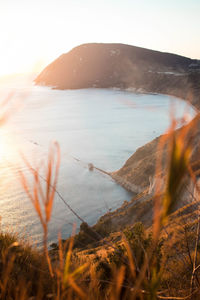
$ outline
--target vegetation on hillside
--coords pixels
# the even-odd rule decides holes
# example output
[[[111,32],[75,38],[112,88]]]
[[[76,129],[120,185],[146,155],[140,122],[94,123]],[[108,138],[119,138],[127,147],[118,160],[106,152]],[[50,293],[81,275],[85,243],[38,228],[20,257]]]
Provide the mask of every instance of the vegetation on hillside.
[[[51,217],[58,176],[60,160],[60,152],[58,144],[53,144],[50,149],[46,166],[45,187],[41,180],[39,170],[34,168],[26,161],[33,178],[33,186],[29,184],[24,174],[20,173],[23,186],[29,197],[37,213],[43,228],[43,251],[34,250],[30,245],[11,234],[0,232],[0,299],[20,299],[38,300],[45,299],[114,299],[200,299],[200,238],[199,189],[198,185],[199,161],[197,153],[194,161],[194,139],[199,115],[190,124],[177,131],[173,130],[177,127],[174,120],[172,126],[166,135],[163,135],[158,144],[160,154],[157,158],[155,169],[156,176],[163,179],[157,181],[154,194],[149,202],[153,208],[150,225],[146,227],[140,222],[134,222],[119,232],[113,232],[109,218],[100,220],[93,228],[86,223],[82,224],[78,235],[72,234],[71,238],[64,241],[58,235],[58,242],[51,251],[47,248],[48,226]],[[185,196],[185,189],[189,189],[190,201],[179,209],[178,203]],[[165,155],[165,172],[162,171],[163,161]]]

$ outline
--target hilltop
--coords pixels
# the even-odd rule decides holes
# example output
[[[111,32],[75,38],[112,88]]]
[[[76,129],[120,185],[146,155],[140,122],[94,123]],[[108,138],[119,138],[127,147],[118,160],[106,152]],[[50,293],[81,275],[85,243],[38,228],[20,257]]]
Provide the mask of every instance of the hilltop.
[[[156,93],[160,93],[172,95],[183,98],[193,98],[193,102],[195,102],[194,98],[199,94],[195,92],[196,86],[200,76],[200,60],[192,59],[178,55],[151,50],[123,44],[104,44],[92,43],[90,44],[84,44],[76,47],[67,53],[63,54],[50,64],[39,74],[35,80],[35,84],[50,86],[59,89],[105,88],[110,88],[114,87],[122,89],[129,89],[137,92]]]

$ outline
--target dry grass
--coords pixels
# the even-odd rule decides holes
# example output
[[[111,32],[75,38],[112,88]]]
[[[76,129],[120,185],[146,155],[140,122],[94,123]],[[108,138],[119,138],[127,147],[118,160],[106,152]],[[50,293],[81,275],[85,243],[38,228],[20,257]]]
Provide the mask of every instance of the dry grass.
[[[58,246],[54,256],[50,254],[47,247],[48,225],[51,218],[54,198],[56,190],[60,161],[60,149],[56,142],[50,147],[46,169],[45,186],[41,181],[38,168],[35,169],[25,160],[34,180],[33,186],[29,184],[27,179],[21,171],[20,175],[23,187],[30,199],[42,225],[43,231],[43,253],[33,251],[31,247],[23,242],[22,245],[13,235],[0,233],[0,299],[12,299],[16,300],[29,299],[54,299],[58,300],[67,299],[180,299],[198,299],[200,295],[200,282],[199,278],[200,264],[199,244],[200,236],[200,223],[199,212],[197,218],[192,221],[185,212],[184,218],[181,217],[188,208],[183,209],[172,218],[170,216],[180,198],[186,178],[192,181],[196,187],[196,176],[191,165],[192,145],[193,137],[197,126],[195,122],[175,132],[176,123],[172,122],[172,126],[169,131],[160,141],[158,146],[166,155],[166,147],[168,155],[167,172],[163,177],[163,183],[158,181],[153,199],[154,203],[154,216],[152,230],[147,232],[142,225],[137,223],[132,227],[126,229],[118,242],[104,240],[109,250],[105,252],[105,244],[97,250],[90,248],[91,253],[73,251],[74,239],[73,233],[70,240],[63,243],[59,235],[58,240]],[[162,172],[162,157],[158,158],[156,169],[156,176],[161,176]],[[87,234],[95,237],[93,230],[84,225]],[[100,239],[99,232],[96,236]],[[186,220],[191,220],[187,224]]]

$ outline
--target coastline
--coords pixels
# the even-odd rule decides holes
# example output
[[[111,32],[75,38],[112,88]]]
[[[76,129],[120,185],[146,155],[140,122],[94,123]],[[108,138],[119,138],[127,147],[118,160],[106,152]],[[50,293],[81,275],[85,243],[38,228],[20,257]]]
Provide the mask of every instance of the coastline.
[[[92,228],[94,228],[100,224],[103,226],[107,222],[112,218],[111,225],[114,231],[118,228],[116,224],[120,223],[122,227],[127,225],[127,223],[124,223],[124,219],[130,218],[129,211],[132,210],[136,216],[134,216],[135,221],[140,219],[146,222],[146,209],[143,210],[142,206],[145,202],[146,205],[146,198],[148,203],[149,211],[148,213],[151,220],[151,207],[148,192],[142,198],[135,202],[135,197],[137,198],[138,195],[142,194],[146,187],[145,188],[133,183],[118,175],[117,173],[120,169],[113,172],[109,172],[108,174],[115,182],[121,186],[126,190],[134,194],[132,200],[125,204],[124,203],[116,209],[111,212],[107,212],[97,219]],[[153,89],[147,90],[143,88],[137,89],[130,86],[129,88],[115,87],[111,86],[106,89],[125,91],[126,92],[132,92],[137,94],[156,95],[160,95],[171,96],[178,99],[189,103],[190,106],[194,109],[197,114],[199,113],[200,105],[200,97],[195,97],[195,93],[191,93],[191,89],[189,85],[187,87],[188,92],[183,93],[182,89],[176,89],[173,93],[171,88],[169,93],[165,93],[161,91],[159,92],[157,88],[155,92]],[[136,150],[128,159],[121,168],[123,168],[125,164],[129,161],[134,154],[142,148],[143,149],[149,144],[154,143],[154,141],[159,139],[159,137],[155,138],[155,139]],[[140,213],[140,218],[138,218],[137,210],[135,210],[138,206],[143,213]],[[49,88],[61,90],[57,87],[51,87]],[[92,86],[89,88],[98,88]],[[120,211],[120,216],[124,217],[119,217],[118,215]]]
[[[141,211],[142,203],[147,201],[147,205],[149,208],[149,215],[151,219],[151,206],[152,204],[150,198],[151,198],[146,188],[142,187],[131,182],[127,180],[121,176],[118,176],[117,172],[122,169],[135,153],[141,149],[145,149],[146,146],[152,143],[157,143],[160,138],[160,135],[150,142],[137,149],[126,161],[122,167],[114,172],[110,172],[109,174],[114,181],[128,191],[132,192],[133,196],[132,200],[127,203],[124,203],[119,207],[111,212],[106,213],[99,218],[94,226],[99,223],[103,223],[108,221],[108,219],[112,219],[111,223],[114,230],[115,225],[120,231],[121,222],[123,223],[121,219],[125,218],[125,219],[129,218],[129,214],[130,210],[135,211],[136,215],[132,218],[136,220],[134,221],[139,221],[141,217],[145,223],[146,221],[145,217],[141,213],[139,219],[137,214],[138,206]],[[187,96],[183,98],[176,95],[159,93],[149,92],[140,91],[139,94],[153,94],[171,96],[177,99],[187,102],[195,110],[196,114],[200,113],[200,99],[193,99],[193,101],[189,100]],[[188,125],[195,119],[193,118],[186,124]],[[119,214],[125,216],[120,218]],[[126,91],[128,89],[119,89]],[[144,215],[147,212],[145,211]],[[137,91],[133,91],[134,93]],[[126,216],[127,213],[127,218]],[[126,225],[128,224],[123,224]]]
[[[130,87],[132,86],[126,88],[114,87],[112,86],[105,89],[128,92],[143,95],[162,95],[172,97],[183,101],[188,103],[188,105],[192,107],[196,113],[197,115],[200,111],[200,104],[198,107],[196,100],[192,101],[186,95],[184,98],[179,96],[178,97],[176,93],[171,93],[169,94],[165,93],[161,93],[152,91],[148,91],[142,88],[136,89],[138,88]],[[138,185],[134,184],[120,176],[117,175],[117,172],[123,167],[130,158],[135,153],[140,149],[140,148],[145,147],[146,143],[141,147],[136,149],[136,150],[124,163],[124,165],[122,165],[120,169],[110,172],[106,172],[106,174],[110,176],[115,182],[121,186],[126,190],[132,193],[133,193],[133,195],[142,193],[143,192],[143,188]],[[50,88],[54,90],[54,89],[61,90],[63,90],[57,87],[47,86]],[[149,142],[150,143],[155,140],[159,138],[159,136]],[[89,88],[96,89],[98,88],[96,87],[90,86],[92,87]],[[80,90],[84,89],[88,89],[88,87],[87,88],[83,88]],[[194,119],[191,119],[188,124]],[[73,89],[71,90],[75,90],[77,89]]]
[[[128,191],[129,191],[135,194],[139,194],[143,192],[145,190],[139,186],[132,183],[121,176],[118,176],[117,174],[125,165],[130,158],[140,149],[146,147],[144,146],[154,141],[155,140],[160,138],[160,136],[159,136],[155,138],[148,143],[144,144],[142,147],[136,149],[136,151],[125,161],[123,166],[119,169],[109,173],[113,180],[114,180],[120,185]],[[146,92],[145,94],[148,94],[165,95],[170,97],[170,96],[188,103],[188,105],[192,107],[194,110],[196,114],[200,113],[200,107],[197,106],[188,100],[186,96],[186,98],[182,98],[174,95],[169,94],[155,93],[148,93]],[[193,117],[190,121],[183,125],[183,126],[188,125],[192,122],[194,118]],[[145,92],[141,92],[140,94],[144,94],[144,93]],[[182,127],[178,128],[175,130],[182,128]],[[164,134],[163,132],[161,136]],[[127,90],[126,88],[125,91]]]

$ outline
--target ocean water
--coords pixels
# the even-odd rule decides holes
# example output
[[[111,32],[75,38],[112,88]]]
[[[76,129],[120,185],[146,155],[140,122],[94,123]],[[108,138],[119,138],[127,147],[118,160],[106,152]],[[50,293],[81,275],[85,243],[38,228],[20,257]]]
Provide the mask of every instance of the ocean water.
[[[20,170],[28,179],[31,192],[33,187],[33,180],[29,170],[24,162],[24,156],[34,168],[39,168],[39,174],[44,175],[43,168],[47,160],[49,147],[52,141],[59,142],[61,153],[61,164],[57,189],[68,204],[89,224],[94,224],[101,215],[120,206],[125,200],[129,201],[132,195],[116,183],[108,176],[96,170],[88,171],[88,162],[108,172],[118,170],[137,148],[145,144],[166,131],[170,124],[172,111],[179,118],[186,114],[190,120],[195,113],[192,107],[188,106],[184,101],[164,95],[137,94],[129,92],[109,89],[89,89],[60,91],[45,87],[36,86],[29,80],[22,78],[0,81],[0,94],[1,102],[4,102],[8,95],[9,101],[2,107],[1,114],[9,108],[9,118],[0,128],[0,205],[1,225],[4,230],[14,231],[40,245],[42,238],[42,229],[36,213],[30,200],[24,191],[20,178]],[[49,228],[49,243],[57,241],[58,232],[62,233],[62,239],[71,235],[73,223],[79,228],[80,222],[56,194],[54,202],[53,212]]]

